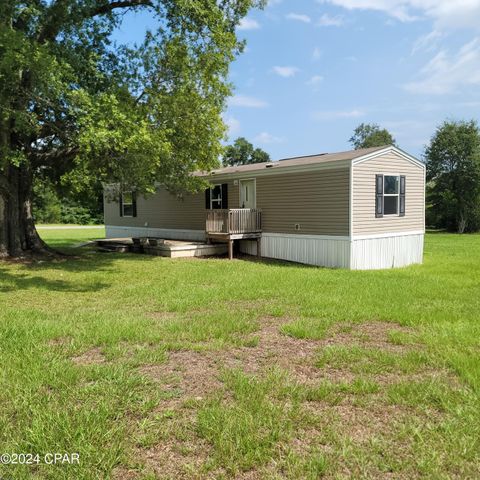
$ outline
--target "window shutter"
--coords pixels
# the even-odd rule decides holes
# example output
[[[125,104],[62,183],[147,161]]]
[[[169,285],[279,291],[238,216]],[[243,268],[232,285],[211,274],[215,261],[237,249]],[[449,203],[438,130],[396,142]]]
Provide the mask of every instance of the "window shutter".
[[[137,205],[136,196],[137,198],[136,192],[132,192],[132,216],[135,217],[137,216]]]
[[[120,210],[119,211],[120,217],[123,217],[123,196],[120,192],[119,199],[119,206]]]
[[[399,216],[405,216],[406,204],[406,177],[404,176],[400,176],[400,185],[399,206]]]
[[[383,175],[376,175],[376,182],[375,211],[375,215],[378,219],[379,218],[383,217],[383,186],[384,182]]]
[[[226,183],[221,185],[222,197],[222,209],[228,209],[228,183],[227,185]]]
[[[211,189],[209,188],[208,187],[205,191],[205,207],[208,211],[210,209],[211,205],[210,206],[210,201]]]

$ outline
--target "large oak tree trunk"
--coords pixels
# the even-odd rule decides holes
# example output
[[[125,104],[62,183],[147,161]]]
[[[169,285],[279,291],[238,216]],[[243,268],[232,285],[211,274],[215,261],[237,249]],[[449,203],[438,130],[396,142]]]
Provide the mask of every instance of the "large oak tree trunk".
[[[32,212],[32,176],[27,167],[8,166],[0,175],[0,257],[19,257],[30,254],[41,253],[47,253],[49,249],[39,236],[35,227]]]

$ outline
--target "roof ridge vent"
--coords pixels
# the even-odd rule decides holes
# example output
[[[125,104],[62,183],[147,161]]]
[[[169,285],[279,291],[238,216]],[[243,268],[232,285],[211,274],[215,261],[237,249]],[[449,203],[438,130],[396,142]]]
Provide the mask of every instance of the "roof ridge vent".
[[[329,152],[326,152],[322,153],[309,155],[305,155],[296,157],[289,157],[277,160],[279,161],[277,162],[282,162],[286,161],[295,160],[306,158],[316,157],[328,155],[330,154]]]

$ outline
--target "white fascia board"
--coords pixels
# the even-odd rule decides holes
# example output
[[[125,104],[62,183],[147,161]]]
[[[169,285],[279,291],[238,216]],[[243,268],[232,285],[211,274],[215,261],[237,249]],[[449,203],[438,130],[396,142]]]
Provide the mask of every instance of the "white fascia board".
[[[352,165],[357,165],[364,162],[375,158],[385,154],[393,152],[397,154],[411,163],[419,167],[424,169],[426,168],[425,163],[402,150],[397,147],[393,146],[389,146],[384,149],[376,151],[372,153],[362,156],[356,158],[352,160]]]

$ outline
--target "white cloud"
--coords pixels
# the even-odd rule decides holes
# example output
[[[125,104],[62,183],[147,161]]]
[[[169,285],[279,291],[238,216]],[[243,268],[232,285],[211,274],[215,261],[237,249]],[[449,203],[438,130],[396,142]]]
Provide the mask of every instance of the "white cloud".
[[[442,36],[441,32],[437,30],[434,30],[429,33],[421,36],[416,40],[412,48],[411,54],[413,55],[420,51],[429,52],[437,48],[439,40]]]
[[[356,109],[345,111],[317,111],[312,114],[313,119],[322,121],[325,120],[343,119],[350,118],[358,118],[364,116],[366,112]]]
[[[419,80],[413,81],[405,85],[404,88],[411,93],[440,95],[454,92],[465,86],[474,85],[480,85],[480,38],[477,38],[464,45],[453,55],[445,50],[441,51],[433,57],[421,71]]]
[[[312,53],[312,59],[316,61],[319,60],[322,54],[322,52],[320,48],[319,47],[315,47]]]
[[[306,82],[307,84],[315,87],[319,85],[324,79],[324,77],[320,75],[314,75]]]
[[[282,3],[283,0],[267,0],[267,6],[269,7],[277,5],[281,3]]]
[[[308,15],[304,14],[293,13],[289,13],[284,17],[290,20],[301,21],[299,22],[307,23],[311,23],[311,19]]]
[[[241,130],[240,121],[234,117],[232,116],[226,116],[225,118],[224,116],[224,121],[228,129],[228,132],[229,136],[237,135],[240,131]]]
[[[231,97],[228,102],[229,106],[237,107],[258,108],[262,108],[268,106],[267,102],[257,98],[249,96],[243,95],[236,95]]]
[[[274,136],[271,134],[267,132],[261,132],[261,133],[257,135],[254,139],[255,142],[261,144],[268,144],[281,143],[285,140],[283,138]]]
[[[461,28],[468,27],[479,28],[480,24],[478,20],[480,17],[480,0],[316,0],[320,3],[328,3],[351,10],[359,9],[362,10],[373,10],[380,11],[403,22],[412,21],[425,16],[433,19],[438,28]]]
[[[320,18],[317,23],[318,26],[323,26],[328,27],[330,26],[335,27],[339,27],[344,25],[344,18],[341,16],[331,16],[327,14],[323,14]]]
[[[287,78],[295,76],[299,71],[300,70],[296,67],[290,66],[274,66],[273,68],[273,72],[282,77]]]
[[[260,24],[255,20],[250,18],[242,18],[237,28],[239,30],[255,30],[260,28]]]

